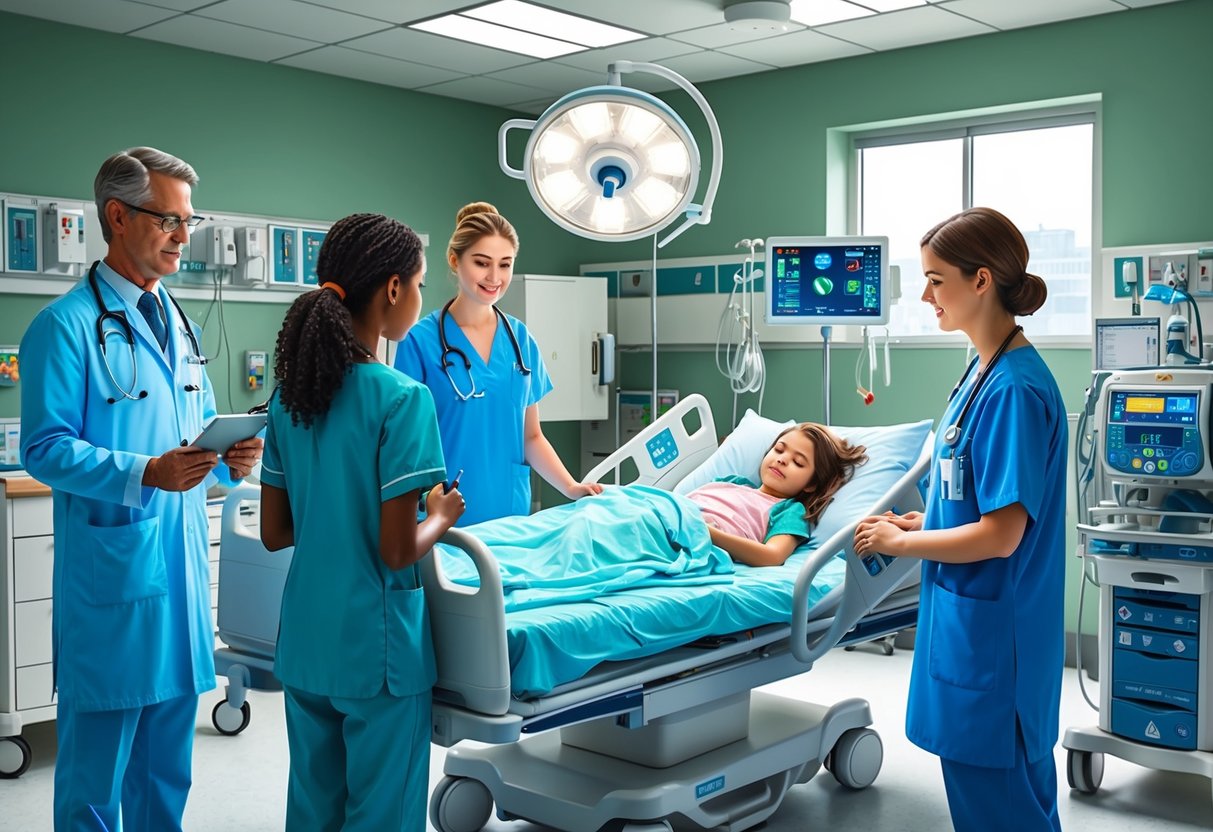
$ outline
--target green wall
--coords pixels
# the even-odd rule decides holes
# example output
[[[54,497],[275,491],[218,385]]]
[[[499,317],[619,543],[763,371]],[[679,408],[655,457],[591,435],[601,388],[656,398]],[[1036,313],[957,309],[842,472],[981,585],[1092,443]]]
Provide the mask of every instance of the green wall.
[[[52,54],[59,77],[85,79],[95,92],[72,97],[70,120],[58,99],[37,95],[23,101],[22,128],[0,130],[0,190],[87,199],[95,171],[105,155],[133,144],[153,144],[190,160],[202,178],[193,200],[200,209],[332,220],[352,211],[375,210],[397,216],[431,237],[428,309],[452,292],[440,260],[456,209],[470,199],[491,199],[517,225],[523,241],[519,272],[574,273],[580,263],[648,258],[650,242],[612,245],[582,241],[556,228],[533,207],[523,184],[506,178],[496,167],[496,132],[506,110],[0,13],[0,69],[7,77],[42,66]],[[733,253],[733,243],[743,237],[826,232],[827,129],[848,125],[1095,93],[1102,94],[1102,246],[1208,239],[1211,233],[1213,73],[1209,71],[1213,2],[1182,2],[700,84],[720,121],[726,155],[722,182],[711,225],[690,230],[661,253],[666,257]],[[936,417],[963,361],[958,349],[894,349],[895,386],[877,389],[877,403],[868,409],[850,391],[854,349],[838,347],[833,358],[833,421],[857,424]],[[821,350],[768,350],[769,378],[765,412],[774,417],[818,418],[821,380]],[[732,399],[707,350],[661,353],[658,374],[661,385],[706,392],[724,424]],[[230,302],[227,313],[231,354],[271,347],[284,307]],[[1088,350],[1045,350],[1071,410],[1078,409],[1089,366]],[[16,342],[45,297],[5,295],[0,302],[0,344]],[[649,357],[629,352],[621,362],[623,386],[648,385]],[[566,460],[577,460],[578,428],[572,424],[545,428]],[[680,92],[669,98],[701,137],[703,123]],[[222,362],[210,366],[222,409],[226,409],[226,383]],[[18,393],[0,389],[0,416],[18,413]],[[161,89],[149,79],[149,66],[181,79]],[[252,397],[237,390],[231,397],[238,410]],[[218,338],[211,325],[204,337],[209,348]]]

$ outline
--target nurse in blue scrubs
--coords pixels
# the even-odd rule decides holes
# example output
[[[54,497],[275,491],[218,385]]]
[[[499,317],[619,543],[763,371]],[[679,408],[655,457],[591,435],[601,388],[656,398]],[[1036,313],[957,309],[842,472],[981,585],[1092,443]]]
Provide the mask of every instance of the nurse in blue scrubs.
[[[519,244],[515,228],[490,204],[477,201],[460,209],[447,253],[449,265],[458,282],[458,296],[413,327],[396,352],[395,367],[428,387],[434,398],[447,465],[451,475],[463,469],[460,481],[468,506],[459,526],[502,517],[531,513],[531,468],[570,500],[601,492],[600,484],[580,483],[571,475],[542,431],[537,403],[553,389],[537,343],[521,321],[498,310],[495,305],[509,288]]]
[[[855,550],[924,559],[919,620],[907,711],[907,736],[916,744],[940,757],[950,810],[956,830],[1059,830],[1055,758],[1064,647],[1064,515],[1067,426],[1062,398],[1046,364],[1014,319],[1037,311],[1047,298],[1044,281],[1026,271],[1029,253],[1022,234],[1005,216],[989,208],[973,208],[944,221],[922,237],[921,256],[927,283],[921,299],[933,305],[941,330],[964,332],[978,352],[951,394],[937,433],[926,512],[868,518],[856,528]]]
[[[458,489],[443,486],[445,468],[431,396],[423,386],[377,361],[379,338],[401,339],[420,313],[424,259],[421,241],[407,226],[379,214],[355,214],[337,222],[325,238],[316,264],[322,287],[294,301],[279,333],[275,357],[276,389],[270,403],[262,481],[261,538],[270,551],[295,546],[283,596],[274,672],[284,687],[290,761],[286,829],[425,832],[429,768],[431,688],[436,676],[427,612],[416,563],[455,522],[464,508]],[[426,520],[418,522],[419,497],[428,490]]]

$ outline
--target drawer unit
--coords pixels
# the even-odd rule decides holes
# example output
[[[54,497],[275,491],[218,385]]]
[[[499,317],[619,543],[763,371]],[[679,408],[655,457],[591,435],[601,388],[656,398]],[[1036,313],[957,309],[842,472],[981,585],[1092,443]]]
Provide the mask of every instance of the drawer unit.
[[[53,705],[57,701],[53,685],[52,664],[39,665],[16,668],[16,706],[18,710],[25,710]]]
[[[16,538],[49,535],[53,535],[53,506],[52,497],[48,496],[40,497],[23,497],[13,501],[12,522],[12,537]]]
[[[25,666],[50,663],[52,659],[52,602],[47,600],[18,603],[14,605],[15,666],[19,668]]]
[[[1116,587],[1113,592],[1112,617],[1113,648],[1111,658],[1110,701],[1111,729],[1113,733],[1138,742],[1183,750],[1195,750],[1197,746],[1197,713],[1200,688],[1200,596]]]
[[[54,536],[40,536],[13,539],[14,569],[14,601],[19,602],[48,599],[52,598],[54,555]]]

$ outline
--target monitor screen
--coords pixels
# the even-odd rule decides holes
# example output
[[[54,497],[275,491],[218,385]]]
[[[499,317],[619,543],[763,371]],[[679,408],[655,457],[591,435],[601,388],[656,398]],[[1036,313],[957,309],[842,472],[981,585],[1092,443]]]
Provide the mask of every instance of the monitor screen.
[[[1135,317],[1131,318],[1100,318],[1095,320],[1095,370],[1114,370],[1141,367],[1155,367],[1159,365],[1160,355],[1160,319],[1156,317]]]
[[[765,251],[766,298],[766,320],[768,324],[829,324],[882,325],[888,322],[888,239],[884,237],[775,237],[767,239]]]

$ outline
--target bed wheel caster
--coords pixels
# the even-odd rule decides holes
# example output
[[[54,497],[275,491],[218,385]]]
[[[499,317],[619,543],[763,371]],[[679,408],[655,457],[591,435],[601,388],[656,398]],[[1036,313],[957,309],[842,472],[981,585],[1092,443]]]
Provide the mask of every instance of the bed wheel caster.
[[[479,781],[462,777],[448,776],[443,777],[432,793],[430,801],[430,821],[436,832],[479,832],[491,816],[493,805],[492,795],[484,784]]]
[[[229,704],[229,700],[225,698],[216,705],[212,712],[212,724],[219,733],[226,736],[234,736],[239,734],[248,727],[251,719],[251,709],[249,704],[246,700],[238,709]]]
[[[32,750],[28,742],[22,736],[0,737],[0,779],[14,779],[19,777],[27,771],[32,761]]]
[[[1085,794],[1093,794],[1098,791],[1101,784],[1104,771],[1104,757],[1103,753],[1069,750],[1067,757],[1067,775],[1069,786],[1073,789]]]
[[[847,788],[857,790],[866,788],[874,782],[880,770],[883,759],[883,746],[878,734],[870,728],[858,728],[848,730],[841,735],[826,758],[826,767],[840,784]]]

